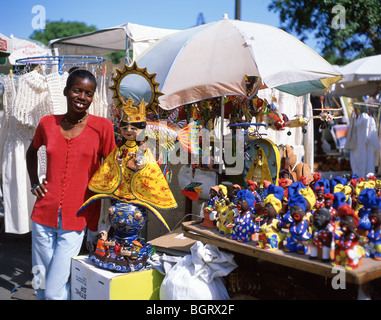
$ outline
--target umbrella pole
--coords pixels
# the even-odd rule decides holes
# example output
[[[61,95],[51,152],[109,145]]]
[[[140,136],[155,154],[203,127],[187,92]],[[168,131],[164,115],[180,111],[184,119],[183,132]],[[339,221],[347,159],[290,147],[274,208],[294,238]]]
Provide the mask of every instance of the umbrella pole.
[[[224,104],[225,96],[224,96],[222,97],[221,98],[221,107],[220,126],[220,132],[219,151],[219,155],[220,159],[219,160],[219,175],[218,180],[220,183],[223,170],[223,142],[224,124]]]

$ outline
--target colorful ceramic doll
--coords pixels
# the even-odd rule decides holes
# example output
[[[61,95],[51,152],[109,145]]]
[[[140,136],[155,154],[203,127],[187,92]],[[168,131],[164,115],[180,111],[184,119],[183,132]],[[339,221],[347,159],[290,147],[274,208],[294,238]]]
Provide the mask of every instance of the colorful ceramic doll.
[[[317,172],[316,171],[313,175],[313,179],[310,184],[311,188],[315,189],[317,185],[317,183],[321,178],[321,173]]]
[[[122,201],[132,202],[152,210],[152,208],[165,209],[170,209],[178,207],[176,201],[161,170],[147,144],[141,141],[146,124],[145,107],[144,101],[138,106],[134,106],[130,100],[124,105],[121,111],[121,119],[119,123],[119,127],[122,138],[120,143],[108,156],[90,180],[88,188],[96,194],[83,205],[87,206],[89,202],[104,198]]]
[[[237,207],[239,214],[234,220],[231,235],[231,239],[240,242],[248,242],[252,240],[252,236],[259,230],[253,221],[251,216],[252,212],[251,208],[253,208],[255,203],[255,199],[253,194],[249,190],[245,189],[240,191],[239,191],[237,195],[238,199],[237,203]]]
[[[94,201],[105,199],[111,199],[112,205],[109,209],[109,219],[114,232],[114,236],[117,243],[128,243],[133,247],[133,241],[137,241],[142,245],[136,258],[132,260],[128,258],[120,259],[116,257],[100,257],[95,254],[88,257],[99,267],[122,272],[127,272],[139,270],[145,267],[146,261],[150,258],[152,246],[139,237],[141,230],[147,220],[148,213],[153,214],[167,230],[171,230],[157,209],[169,209],[178,207],[176,201],[161,170],[149,148],[146,142],[141,142],[146,124],[145,104],[143,100],[137,107],[129,98],[121,109],[121,116],[119,127],[122,139],[115,149],[110,153],[89,181],[88,188],[96,194],[82,205],[78,213]]]
[[[235,217],[238,216],[238,212],[237,205],[238,199],[237,195],[241,188],[239,185],[236,184],[232,186],[232,198],[229,204],[227,204],[224,201],[225,205],[224,209],[219,212],[218,211],[217,222],[217,228],[218,232],[222,234],[229,235],[231,234],[234,220]]]
[[[368,241],[365,245],[366,256],[381,261],[381,211],[380,206],[372,208],[369,215],[369,219],[371,223],[370,229],[367,235]]]
[[[338,211],[339,208],[344,205],[348,204],[346,200],[346,195],[341,192],[337,192],[329,195],[333,196],[333,201],[332,203],[331,198],[327,200],[327,207],[325,208],[329,209],[330,215],[331,213],[332,223],[334,224],[335,230],[334,236],[335,242],[339,240],[342,234],[342,232],[340,228],[340,217]]]
[[[114,232],[113,239],[106,241],[107,234],[102,237],[103,244],[98,239],[97,250],[93,253],[89,255],[89,259],[95,263],[98,267],[121,272],[127,272],[140,270],[145,267],[147,261],[151,256],[152,244],[146,243],[144,239],[140,237],[140,233],[146,222],[149,211],[145,207],[134,204],[121,201],[116,201],[108,210],[110,224]],[[105,255],[100,254],[98,247],[102,248],[107,247],[109,254]],[[139,243],[139,250],[135,249],[137,243]]]
[[[98,238],[96,247],[95,252],[95,254],[99,255],[101,257],[107,257],[110,255],[109,248],[110,250],[110,246],[114,246],[116,242],[108,241],[108,235],[107,231],[103,230],[98,233]]]
[[[338,218],[338,214],[336,209],[333,206],[334,196],[332,193],[328,193],[324,195],[324,199],[325,199],[324,203],[324,207],[330,212],[333,222],[334,221]]]
[[[338,209],[340,218],[340,227],[342,231],[342,234],[339,240],[336,244],[334,255],[333,265],[339,265],[343,266],[346,270],[351,270],[355,269],[361,265],[364,254],[364,249],[359,243],[360,236],[357,234],[356,229],[358,225],[358,218],[356,214],[349,204],[347,204],[342,206]]]
[[[284,195],[284,191],[282,187],[271,184],[267,189],[267,195],[264,201],[264,207],[263,211],[264,219],[264,223],[259,227],[257,247],[262,249],[271,250],[271,251],[276,250],[283,246],[283,242],[286,234],[282,232],[281,227],[280,221],[276,218],[279,213],[282,209],[282,200]]]
[[[262,199],[261,198],[258,192],[258,183],[255,181],[251,180],[247,180],[248,188],[248,190],[252,192],[255,198],[256,202],[261,202]]]
[[[236,184],[235,183],[232,187],[232,197],[231,202],[236,205],[237,203],[237,193],[242,189],[240,185]]]
[[[224,210],[221,210],[221,212],[218,212],[217,221],[217,231],[222,234],[226,235],[230,235],[232,231],[234,219],[236,215],[236,210],[235,212],[236,207],[234,204],[230,203],[229,205],[224,204]]]
[[[300,182],[294,182],[289,188],[289,204],[290,212],[289,214],[291,221],[289,228],[289,233],[286,240],[286,244],[284,248],[286,252],[296,252],[299,254],[304,254],[308,252],[308,247],[304,244],[310,241],[312,237],[309,219],[306,214],[315,203],[316,199],[312,189],[306,187]]]
[[[334,248],[334,232],[335,228],[332,220],[330,212],[325,208],[320,208],[314,212],[313,221],[312,242],[311,246],[310,259],[319,259],[323,261],[323,262],[327,262],[331,260],[331,252]]]
[[[288,187],[292,184],[292,180],[290,179],[282,178],[278,180],[278,184],[282,187],[284,191],[284,195],[281,201],[282,203],[282,208],[279,212],[277,217],[280,221],[284,221],[284,219],[283,219],[286,214],[288,210]],[[282,225],[286,228],[288,228],[288,226],[286,225]]]
[[[360,208],[358,212],[359,221],[358,225],[357,230],[358,233],[363,236],[367,234],[368,230],[372,229],[371,228],[371,223],[369,217],[370,212],[371,208],[378,206],[378,205],[376,193],[375,189],[371,188],[364,188],[366,189],[362,190],[358,197],[359,202],[360,202],[363,207]]]
[[[319,187],[319,186],[315,188],[316,196],[316,202],[314,208],[314,210],[317,210],[321,208],[324,208],[325,204],[323,203],[325,202],[324,197],[324,187]]]
[[[209,195],[209,199],[206,206],[203,210],[202,215],[202,221],[199,225],[209,228],[216,228],[216,219],[217,211],[216,206],[217,202],[219,199],[218,195],[219,193],[219,188],[218,186],[214,186],[210,188]]]

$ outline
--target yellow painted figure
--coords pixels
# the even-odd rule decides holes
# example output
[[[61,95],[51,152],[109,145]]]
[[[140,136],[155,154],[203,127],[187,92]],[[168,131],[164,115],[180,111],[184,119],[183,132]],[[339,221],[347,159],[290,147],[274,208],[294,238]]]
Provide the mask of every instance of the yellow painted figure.
[[[170,209],[178,207],[176,201],[160,168],[150,150],[144,144],[139,145],[137,140],[142,131],[145,127],[146,121],[140,121],[145,119],[145,110],[140,110],[131,117],[131,111],[124,109],[126,113],[119,125],[122,139],[121,145],[114,149],[105,160],[91,179],[89,183],[89,189],[97,193],[111,195],[116,199],[127,200],[138,200],[161,209]]]
[[[165,221],[160,214],[155,208],[162,209],[171,209],[177,207],[177,203],[160,168],[151,152],[147,147],[145,143],[139,144],[137,141],[146,125],[144,100],[138,108],[128,103],[122,110],[123,112],[119,127],[122,141],[108,156],[91,179],[88,185],[89,189],[97,194],[84,203],[80,210],[91,202],[99,199],[106,198],[124,201],[144,206],[153,212],[156,216],[169,231],[169,228]]]
[[[281,201],[284,195],[284,191],[282,187],[271,184],[267,187],[268,194],[264,200],[264,206],[263,210],[264,222],[259,228],[257,247],[264,249],[273,251],[278,249],[283,246],[283,242],[286,236],[286,235],[281,229],[281,222],[277,218],[282,208],[282,203]]]
[[[161,170],[149,149],[145,150],[140,150],[136,141],[127,141],[121,146],[116,148],[106,159],[102,165],[89,182],[89,189],[97,193],[111,195],[115,196],[116,198],[128,200],[138,200],[158,208],[165,209],[175,208],[177,204],[165,178]],[[131,161],[141,162],[141,168],[137,167],[136,171],[130,168]],[[139,151],[143,151],[139,159]]]

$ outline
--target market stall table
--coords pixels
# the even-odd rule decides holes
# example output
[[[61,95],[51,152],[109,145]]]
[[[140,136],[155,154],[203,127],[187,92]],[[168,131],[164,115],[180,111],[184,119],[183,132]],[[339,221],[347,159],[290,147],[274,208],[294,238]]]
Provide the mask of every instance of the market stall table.
[[[217,229],[211,229],[200,226],[198,222],[193,221],[183,223],[184,235],[192,239],[198,240],[204,243],[208,243],[230,251],[284,266],[310,273],[327,278],[332,278],[337,275],[337,271],[334,271],[332,265],[318,260],[310,260],[308,255],[301,255],[294,253],[288,253],[283,250],[269,251],[262,249],[256,248],[256,242],[252,241],[247,243],[240,243],[234,240],[229,239],[228,235],[223,235],[218,233]],[[381,278],[381,262],[370,258],[364,258],[361,266],[354,270],[346,270],[345,275],[345,279],[347,283],[351,283],[357,286],[359,290],[359,294],[362,293],[362,289],[371,281]]]

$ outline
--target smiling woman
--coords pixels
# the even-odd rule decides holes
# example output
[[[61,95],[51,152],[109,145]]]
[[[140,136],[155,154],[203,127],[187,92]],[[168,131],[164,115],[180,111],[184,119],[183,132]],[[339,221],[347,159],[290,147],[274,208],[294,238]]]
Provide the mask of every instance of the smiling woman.
[[[70,293],[69,281],[71,257],[77,255],[82,245],[85,226],[92,231],[97,231],[100,208],[96,202],[77,216],[77,211],[83,202],[91,196],[91,192],[87,188],[88,181],[98,168],[101,162],[115,147],[113,126],[110,120],[92,115],[87,112],[93,100],[93,96],[96,88],[96,81],[92,73],[80,68],[70,71],[64,91],[67,102],[67,113],[62,115],[49,115],[41,118],[32,142],[27,152],[27,167],[30,180],[33,187],[31,191],[37,198],[32,214],[32,258],[33,270],[44,277],[45,288],[34,287],[38,299],[70,299]],[[38,170],[37,151],[43,144],[46,148],[47,162],[46,179],[39,183]]]
[[[64,94],[67,99],[67,112],[61,122],[61,131],[64,137],[68,138],[72,138],[81,133],[86,124],[88,117],[87,111],[90,106],[91,105],[96,88],[96,81],[94,76],[86,70],[74,68],[69,71],[68,84],[64,90]]]

